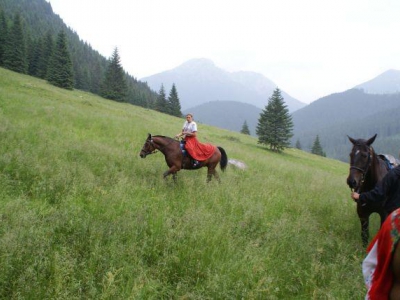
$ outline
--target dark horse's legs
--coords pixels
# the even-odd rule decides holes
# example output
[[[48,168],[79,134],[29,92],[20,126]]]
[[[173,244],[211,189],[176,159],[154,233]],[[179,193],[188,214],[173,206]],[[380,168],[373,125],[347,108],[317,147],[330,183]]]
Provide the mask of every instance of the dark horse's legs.
[[[363,246],[364,248],[368,246],[369,236],[369,219],[368,217],[366,218],[360,218],[361,226],[361,235]]]
[[[362,242],[364,247],[367,247],[369,242],[369,218],[370,214],[368,215],[361,216],[359,217],[361,224],[361,234]],[[383,210],[379,212],[378,213],[380,217],[380,226],[382,226],[382,225],[385,220],[387,216],[387,215]]]

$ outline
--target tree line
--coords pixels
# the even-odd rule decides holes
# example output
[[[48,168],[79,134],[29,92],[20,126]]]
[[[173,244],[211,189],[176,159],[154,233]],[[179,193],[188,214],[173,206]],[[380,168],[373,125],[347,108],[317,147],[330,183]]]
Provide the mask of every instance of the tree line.
[[[176,85],[171,89],[170,97],[162,103],[163,97],[149,88],[147,84],[139,81],[124,71],[120,63],[120,58],[116,47],[110,59],[106,59],[92,49],[90,45],[79,40],[76,34],[64,26],[54,26],[59,29],[56,33],[54,28],[45,24],[46,32],[43,27],[33,26],[39,20],[30,17],[30,13],[41,14],[46,5],[50,6],[50,12],[52,12],[50,4],[46,3],[42,0],[33,0],[29,4],[37,4],[30,10],[24,9],[21,4],[19,12],[6,14],[4,9],[0,6],[0,66],[14,71],[47,80],[50,84],[67,89],[78,89],[90,92],[111,100],[125,102],[177,116],[182,116]],[[14,7],[16,1],[5,0],[3,4],[8,4],[7,8]],[[41,31],[32,31],[32,28],[41,28]],[[29,23],[27,27],[25,16]]]

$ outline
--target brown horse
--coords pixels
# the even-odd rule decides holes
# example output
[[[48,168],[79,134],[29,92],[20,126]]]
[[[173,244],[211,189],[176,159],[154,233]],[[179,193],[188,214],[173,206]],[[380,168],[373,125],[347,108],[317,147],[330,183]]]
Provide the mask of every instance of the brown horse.
[[[164,154],[166,162],[169,168],[163,175],[165,179],[168,175],[172,174],[174,181],[176,180],[177,172],[183,169],[191,170],[203,167],[208,167],[207,178],[207,182],[209,182],[213,175],[220,182],[219,176],[216,170],[218,163],[220,163],[220,167],[223,172],[226,168],[228,161],[227,155],[225,151],[222,147],[215,147],[215,150],[213,154],[209,159],[202,161],[196,166],[193,165],[193,159],[187,155],[183,155],[179,140],[164,136],[153,136],[149,134],[140,152],[140,157],[144,158],[148,155],[159,151]]]
[[[376,134],[368,140],[362,139],[354,139],[348,136],[349,140],[353,145],[350,155],[350,168],[347,183],[350,188],[358,193],[369,191],[373,189],[378,181],[382,180],[388,171],[386,163],[377,155],[371,145],[374,141],[377,135]],[[361,204],[361,202],[357,202],[357,213],[361,223],[361,234],[363,245],[367,246],[369,238],[369,218],[372,213],[377,213],[379,214],[382,225],[388,214],[383,207],[383,203],[371,204]]]

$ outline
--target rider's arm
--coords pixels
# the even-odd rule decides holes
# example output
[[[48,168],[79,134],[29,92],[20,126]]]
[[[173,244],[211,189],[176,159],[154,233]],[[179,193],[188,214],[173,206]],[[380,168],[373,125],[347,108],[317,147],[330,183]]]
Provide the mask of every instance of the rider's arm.
[[[371,191],[365,192],[360,194],[359,199],[362,203],[376,203],[383,202],[385,199],[385,193],[384,184],[384,180],[378,182],[375,187]]]

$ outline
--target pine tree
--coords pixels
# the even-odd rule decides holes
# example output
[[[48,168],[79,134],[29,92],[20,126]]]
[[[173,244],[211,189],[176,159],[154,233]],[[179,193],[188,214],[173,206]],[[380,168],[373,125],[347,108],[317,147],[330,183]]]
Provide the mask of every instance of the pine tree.
[[[91,92],[96,94],[100,94],[102,81],[102,75],[104,72],[104,71],[101,66],[99,59],[96,59],[93,64],[92,66],[92,70],[90,80],[90,90]]]
[[[28,74],[32,76],[39,77],[40,69],[40,59],[41,53],[42,41],[43,40],[39,39],[36,41],[32,41],[29,43],[28,58]]]
[[[240,133],[250,135],[250,131],[246,120],[244,122],[241,130]]]
[[[110,61],[108,67],[106,71],[104,80],[101,86],[101,95],[105,98],[121,102],[125,102],[128,91],[127,83],[125,77],[125,73],[121,65],[119,53],[117,48],[115,48]]]
[[[299,139],[297,139],[296,144],[295,148],[296,147],[298,149],[302,150],[302,147]]]
[[[174,116],[180,117],[182,116],[181,107],[178,95],[175,84],[173,84],[171,89],[170,92],[167,103],[168,105],[168,113]]]
[[[167,106],[167,102],[166,97],[165,90],[163,85],[161,85],[156,102],[156,105],[155,110],[156,110],[163,113],[167,113],[168,111]]]
[[[40,55],[38,65],[39,63],[39,69],[38,76],[43,79],[46,79],[48,74],[48,70],[50,62],[50,60],[53,54],[54,48],[54,43],[53,38],[50,32],[49,30],[42,42],[40,51]]]
[[[319,135],[317,135],[315,140],[314,141],[311,151],[311,153],[318,155],[323,156],[325,157],[326,155],[322,148],[321,143],[320,145]]]
[[[8,30],[7,24],[4,11],[1,8],[0,10],[0,66],[4,66],[4,59],[5,47],[7,38]]]
[[[17,72],[22,73],[26,73],[27,69],[26,49],[24,32],[23,30],[21,17],[19,13],[17,13],[14,18],[14,20],[11,28],[7,35],[4,52],[4,67]]]
[[[292,131],[293,129],[293,123],[287,107],[284,103],[284,100],[279,89],[277,88],[273,91],[273,95],[269,99],[268,103],[265,108],[261,113],[257,124],[256,133],[258,137],[258,143],[262,144],[269,145],[271,150],[275,151],[279,151],[290,146],[290,139],[293,135]]]
[[[74,85],[74,78],[71,58],[68,49],[67,44],[66,35],[64,31],[60,31],[58,35],[55,48],[48,67],[48,73],[47,80],[53,85],[63,88],[67,89],[72,90]]]

